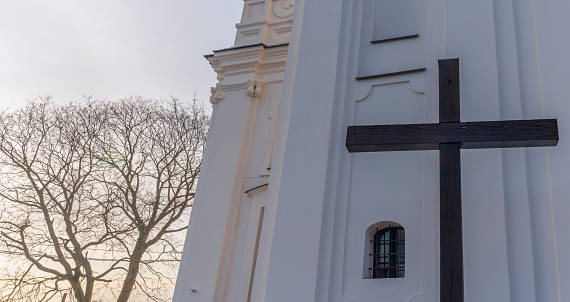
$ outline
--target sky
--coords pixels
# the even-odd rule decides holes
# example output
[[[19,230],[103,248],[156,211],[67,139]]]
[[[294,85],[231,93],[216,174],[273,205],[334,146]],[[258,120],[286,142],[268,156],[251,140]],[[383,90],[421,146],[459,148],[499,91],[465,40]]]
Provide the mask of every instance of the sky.
[[[234,25],[240,21],[243,1],[236,0],[0,0],[0,110],[9,109],[14,110],[41,96],[51,96],[56,103],[62,104],[82,100],[84,95],[100,99],[116,99],[133,95],[166,99],[173,96],[189,102],[195,93],[200,101],[209,104],[210,88],[216,84],[216,76],[203,55],[212,53],[213,49],[222,49],[233,45],[236,30]]]
[[[183,100],[191,100],[194,94],[205,103],[209,101],[210,87],[216,84],[215,74],[203,55],[210,54],[213,50],[232,46],[235,38],[235,25],[240,20],[243,1],[236,0],[0,0],[0,109],[15,109],[40,96],[51,96],[56,103],[65,103],[82,100],[84,95],[102,99],[114,99],[134,95],[156,98],[178,97]]]

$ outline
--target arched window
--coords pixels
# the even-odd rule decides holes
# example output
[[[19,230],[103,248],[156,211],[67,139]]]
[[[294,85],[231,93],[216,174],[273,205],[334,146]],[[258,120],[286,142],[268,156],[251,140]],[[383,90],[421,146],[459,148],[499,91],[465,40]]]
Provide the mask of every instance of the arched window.
[[[370,254],[372,261],[371,267],[369,268],[372,272],[371,276],[373,279],[384,278],[403,278],[405,274],[405,233],[404,228],[398,225],[394,226],[389,224],[389,226],[381,229],[377,228],[373,236],[373,239],[370,241],[372,245],[371,249],[372,253]]]

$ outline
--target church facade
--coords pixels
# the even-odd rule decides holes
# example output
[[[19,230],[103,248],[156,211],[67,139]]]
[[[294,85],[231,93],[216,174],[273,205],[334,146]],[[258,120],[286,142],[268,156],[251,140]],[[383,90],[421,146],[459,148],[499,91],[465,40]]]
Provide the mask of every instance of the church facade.
[[[462,283],[461,296],[466,301],[558,302],[570,300],[570,162],[570,103],[566,100],[570,66],[569,1],[499,0],[399,0],[317,1],[307,0],[246,0],[234,45],[206,56],[217,75],[218,83],[212,90],[213,117],[173,301],[211,302],[288,301],[350,302],[361,301],[444,301],[447,271],[442,263],[442,243],[447,241],[447,227],[442,226],[440,192],[450,185],[439,178],[443,170],[438,149],[351,153],[347,148],[348,126],[430,124],[441,122],[442,78],[437,61],[458,58],[458,69],[461,122],[555,119],[560,140],[546,147],[484,148],[460,150],[461,256],[461,276],[451,276]]]

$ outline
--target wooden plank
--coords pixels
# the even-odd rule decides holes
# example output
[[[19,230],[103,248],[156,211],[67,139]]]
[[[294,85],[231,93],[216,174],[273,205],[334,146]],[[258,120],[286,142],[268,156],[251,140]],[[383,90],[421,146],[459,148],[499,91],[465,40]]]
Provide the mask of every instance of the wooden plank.
[[[459,65],[459,59],[438,60],[439,68],[439,122],[460,122],[460,98]]]
[[[463,261],[462,218],[461,189],[461,178],[460,143],[448,143],[444,144],[440,144],[439,150],[440,158],[440,281],[440,302],[464,302],[463,292],[464,290]]]
[[[463,252],[462,215],[461,170],[460,151],[462,144],[470,134],[480,134],[478,130],[479,126],[474,125],[473,130],[460,121],[459,59],[439,60],[439,119],[440,123],[436,128],[440,129],[433,137],[441,141],[438,145],[440,158],[440,302],[464,302]],[[497,133],[493,130],[488,132],[493,134]]]
[[[493,121],[471,122],[452,122],[432,124],[382,125],[362,126],[354,126],[348,127],[346,145],[349,152],[361,152],[421,150],[437,150],[440,143],[462,143],[462,149],[521,147],[540,147],[557,145],[559,137],[556,119],[535,120]]]

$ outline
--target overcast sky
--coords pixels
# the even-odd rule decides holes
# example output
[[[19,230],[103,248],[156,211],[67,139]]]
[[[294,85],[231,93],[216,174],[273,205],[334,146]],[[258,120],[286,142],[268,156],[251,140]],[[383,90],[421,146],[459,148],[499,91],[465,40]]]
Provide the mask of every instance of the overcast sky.
[[[208,100],[210,87],[216,84],[215,74],[203,56],[213,50],[232,46],[235,35],[235,25],[240,20],[243,1],[237,0],[0,0],[0,108],[16,108],[41,95],[52,95],[56,102],[64,103],[80,100],[84,94],[98,98],[114,99],[131,95],[159,98],[174,96],[189,101],[195,92],[204,103]]]

